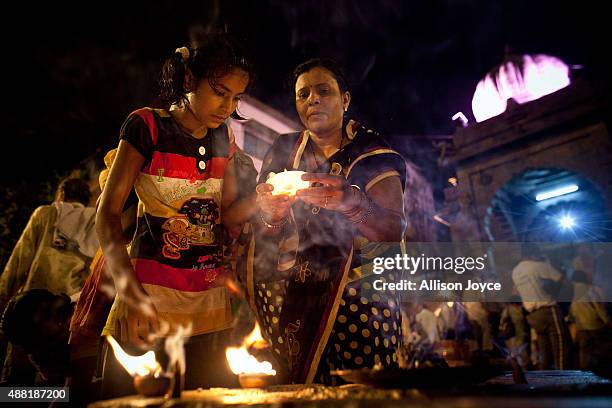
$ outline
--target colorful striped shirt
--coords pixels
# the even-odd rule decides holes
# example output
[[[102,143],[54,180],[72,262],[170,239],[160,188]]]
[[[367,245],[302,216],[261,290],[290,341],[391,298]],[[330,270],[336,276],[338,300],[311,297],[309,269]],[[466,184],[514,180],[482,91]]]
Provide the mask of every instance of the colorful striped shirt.
[[[131,245],[130,254],[137,278],[152,299],[160,317],[173,325],[192,323],[194,335],[222,330],[230,327],[232,320],[229,295],[223,283],[226,270],[223,264],[222,243],[224,229],[220,222],[223,181],[226,167],[236,148],[230,128],[223,123],[218,129],[209,129],[205,137],[198,139],[185,132],[167,111],[144,108],[132,113],[122,126],[120,137],[131,145],[146,158],[135,184],[135,189],[139,200],[137,226]],[[112,310],[105,332],[111,331],[115,324]]]

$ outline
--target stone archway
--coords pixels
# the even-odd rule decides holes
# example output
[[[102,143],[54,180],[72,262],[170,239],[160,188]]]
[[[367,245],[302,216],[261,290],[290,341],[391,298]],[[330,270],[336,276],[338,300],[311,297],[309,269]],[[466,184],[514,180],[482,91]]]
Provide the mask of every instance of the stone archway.
[[[490,240],[489,233],[484,224],[485,219],[495,216],[491,203],[498,191],[514,178],[531,169],[560,169],[584,176],[599,190],[608,212],[612,213],[612,141],[606,120],[605,105],[586,83],[578,81],[564,89],[535,101],[517,106],[491,119],[462,128],[458,128],[454,136],[456,151],[454,158],[458,183],[451,196],[456,198],[459,210],[451,224],[452,241],[484,242]],[[512,237],[511,230],[507,234]]]

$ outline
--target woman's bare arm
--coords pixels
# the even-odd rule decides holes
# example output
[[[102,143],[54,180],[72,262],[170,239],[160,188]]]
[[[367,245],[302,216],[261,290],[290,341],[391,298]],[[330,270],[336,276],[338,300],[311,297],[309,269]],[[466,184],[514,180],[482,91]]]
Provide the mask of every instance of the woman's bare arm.
[[[379,242],[399,242],[402,238],[405,227],[405,221],[403,213],[403,196],[400,178],[396,176],[387,177],[374,185],[366,192],[361,191],[347,185],[345,177],[318,173],[309,173],[301,177],[305,180],[321,183],[322,186],[312,187],[298,191],[298,197],[309,204],[344,213],[347,217],[347,222],[353,222],[362,235],[372,241]]]
[[[404,217],[403,194],[400,178],[397,175],[383,179],[370,188],[366,195],[372,200],[372,213],[363,220],[363,222],[356,224],[361,234],[372,241],[379,242],[399,242],[402,238],[406,225],[406,221]]]

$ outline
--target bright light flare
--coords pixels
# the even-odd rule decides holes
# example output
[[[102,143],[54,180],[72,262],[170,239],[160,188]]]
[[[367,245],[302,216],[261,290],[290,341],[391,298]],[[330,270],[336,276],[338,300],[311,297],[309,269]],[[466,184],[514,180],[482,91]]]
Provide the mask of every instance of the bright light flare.
[[[573,184],[571,185],[564,186],[557,189],[552,190],[537,194],[536,197],[536,201],[541,201],[576,192],[580,188],[576,185]]]
[[[575,219],[571,216],[567,215],[563,215],[565,216],[562,216],[559,222],[561,228],[566,229],[570,229],[574,227],[575,225]]]

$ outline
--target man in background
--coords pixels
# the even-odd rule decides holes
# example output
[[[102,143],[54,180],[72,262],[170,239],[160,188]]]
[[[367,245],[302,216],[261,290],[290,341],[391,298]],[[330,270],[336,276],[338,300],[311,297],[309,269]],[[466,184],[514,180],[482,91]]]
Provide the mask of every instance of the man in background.
[[[538,345],[540,355],[539,364],[542,370],[553,368],[562,370],[568,368],[570,337],[568,329],[560,309],[554,297],[555,287],[559,288],[563,284],[564,276],[544,260],[538,247],[532,243],[524,243],[522,247],[522,261],[518,263],[512,272],[512,280],[522,300],[523,306],[528,313],[527,320],[530,325],[537,333]]]

